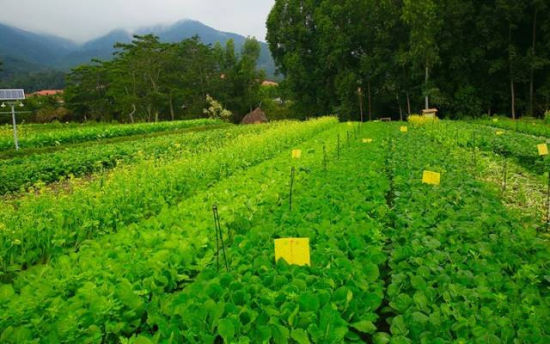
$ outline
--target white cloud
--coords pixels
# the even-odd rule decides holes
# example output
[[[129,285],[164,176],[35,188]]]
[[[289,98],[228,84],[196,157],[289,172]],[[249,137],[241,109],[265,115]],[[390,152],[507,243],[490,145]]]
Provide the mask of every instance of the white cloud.
[[[0,0],[0,22],[27,30],[53,34],[80,42],[97,37],[117,28],[133,29],[139,27],[173,22],[183,19],[192,19],[200,21],[219,30],[254,36],[261,40],[265,40],[265,20],[276,0],[92,0]]]

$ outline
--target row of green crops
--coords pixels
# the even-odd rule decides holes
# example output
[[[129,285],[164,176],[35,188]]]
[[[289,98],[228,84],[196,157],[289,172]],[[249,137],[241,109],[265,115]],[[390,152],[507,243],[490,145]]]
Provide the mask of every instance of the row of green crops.
[[[75,125],[55,127],[36,125],[22,125],[18,126],[18,130],[19,144],[21,148],[26,148],[52,146],[68,143],[72,143],[99,140],[108,138],[164,131],[187,128],[196,126],[217,125],[221,123],[220,121],[207,119],[198,119],[194,120],[151,123],[125,124],[110,124],[106,123],[90,125],[73,126]],[[14,149],[13,133],[9,126],[4,126],[0,131],[0,150]]]
[[[269,216],[270,212],[281,207],[288,207],[287,198],[290,167],[292,163],[289,148],[274,158],[226,179],[171,208],[165,208],[159,215],[121,229],[117,232],[82,243],[78,252],[60,256],[46,265],[37,265],[22,273],[10,284],[4,284],[0,290],[0,341],[22,343],[38,337],[47,342],[115,342],[122,336],[130,336],[146,322],[149,309],[154,306],[153,300],[185,288],[204,267],[213,263],[215,242],[211,206],[217,202],[223,228],[229,230],[232,238],[246,230],[249,223],[255,223]],[[320,166],[323,158],[322,147],[324,143],[334,152],[338,133],[343,134],[348,127],[335,126],[333,120],[325,120],[333,128],[318,135],[306,142],[292,146],[303,150],[299,167],[298,180]],[[298,192],[297,203],[301,199]]]
[[[95,172],[113,168],[121,163],[130,163],[136,161],[159,158],[166,162],[181,157],[223,147],[230,140],[241,134],[258,132],[265,129],[260,126],[237,127],[226,130],[216,126],[207,126],[188,129],[184,132],[156,137],[147,138],[142,140],[107,144],[89,144],[85,146],[69,146],[62,150],[47,154],[35,154],[7,160],[0,160],[0,194],[16,191],[22,191],[36,184],[42,185],[62,180],[69,176],[80,176]]]
[[[538,155],[537,145],[546,142],[545,138],[537,137],[516,132],[493,128],[481,125],[473,125],[465,122],[441,121],[434,125],[429,124],[421,128],[428,135],[440,142],[445,142],[459,146],[472,149],[472,155],[475,150],[473,149],[493,152],[507,158],[511,158],[517,163],[533,173],[539,175],[547,172],[550,168],[550,161]],[[471,160],[475,159],[473,156],[463,158]]]
[[[547,137],[550,138],[550,125],[546,124],[543,120],[528,119],[512,120],[513,119],[499,117],[499,118],[486,119],[473,121],[473,123],[508,130],[519,132],[531,135]]]
[[[391,282],[387,289],[387,295],[393,313],[389,316],[394,343],[550,343],[550,273],[550,252],[547,243],[539,238],[533,224],[522,223],[505,208],[498,196],[485,184],[475,181],[468,173],[469,164],[464,163],[463,151],[439,144],[423,131],[412,130],[406,135],[396,136],[392,160],[395,224],[389,232],[392,248],[390,262]],[[423,169],[442,172],[442,185],[437,187],[420,184]]]
[[[68,246],[76,249],[85,240],[116,231],[122,226],[147,218],[213,184],[227,176],[241,172],[318,133],[335,125],[337,119],[329,117],[305,122],[278,122],[257,134],[241,135],[230,141],[227,146],[201,155],[183,157],[165,164],[160,160],[151,160],[125,167],[116,168],[82,187],[75,183],[72,192],[57,194],[51,191],[40,195],[31,194],[4,203],[0,212],[0,265],[4,273],[19,270],[37,262],[46,261],[51,257],[63,252]]]
[[[384,251],[384,226],[388,208],[385,197],[389,186],[388,181],[380,172],[384,167],[384,148],[381,144],[382,132],[362,131],[376,141],[367,145],[354,143],[351,149],[346,148],[339,159],[330,162],[327,173],[323,171],[320,159],[314,168],[302,171],[296,181],[294,206],[291,212],[286,202],[257,221],[244,226],[245,230],[235,237],[228,252],[229,270],[217,272],[215,265],[211,265],[198,276],[196,281],[182,291],[153,298],[147,316],[147,321],[133,340],[137,342],[146,338],[151,342],[215,343],[220,338],[226,343],[327,343],[360,342],[366,338],[387,339],[388,333],[377,333],[378,311],[383,299],[383,283],[379,272],[386,259]],[[275,263],[273,240],[280,237],[309,237],[312,261],[310,267],[288,266],[284,260]]]
[[[292,142],[266,160],[218,182],[160,210],[156,216],[119,227],[117,231],[81,243],[77,252],[62,254],[44,265],[37,265],[18,273],[12,281],[0,285],[0,342],[105,343],[350,343],[356,342],[391,343],[546,343],[550,342],[550,254],[548,243],[539,238],[532,223],[523,223],[503,206],[500,199],[488,186],[472,179],[463,149],[457,149],[425,129],[410,128],[409,133],[400,133],[397,125],[382,123],[365,124],[356,138],[355,126],[329,124],[315,135],[307,131],[308,140]],[[274,262],[273,239],[281,237],[307,237],[311,239],[312,267],[300,267]],[[217,271],[212,204],[218,204],[227,249],[228,271],[224,267],[223,254]],[[442,185],[433,187],[421,183],[422,170],[442,171]],[[290,167],[296,167],[292,211],[289,206]],[[302,149],[302,159],[291,160],[290,149]],[[361,143],[362,137],[375,139],[372,143]]]

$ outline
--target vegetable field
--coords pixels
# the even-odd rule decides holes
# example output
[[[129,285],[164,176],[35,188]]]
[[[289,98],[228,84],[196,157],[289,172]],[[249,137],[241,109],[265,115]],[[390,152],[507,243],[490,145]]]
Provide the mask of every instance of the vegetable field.
[[[544,128],[531,131],[495,125],[501,122],[339,123],[336,118],[327,117],[303,122],[277,122],[265,125],[235,126],[212,123],[181,123],[177,130],[145,137],[138,131],[122,140],[92,142],[76,128],[49,128],[49,134],[27,144],[44,147],[62,136],[58,148],[0,159],[0,190],[3,195],[0,211],[0,343],[397,343],[550,343],[550,256],[547,199],[549,165],[536,146],[547,141]],[[284,259],[275,260],[274,239],[309,238],[310,265],[299,266]],[[436,182],[422,179],[426,170],[441,178]]]

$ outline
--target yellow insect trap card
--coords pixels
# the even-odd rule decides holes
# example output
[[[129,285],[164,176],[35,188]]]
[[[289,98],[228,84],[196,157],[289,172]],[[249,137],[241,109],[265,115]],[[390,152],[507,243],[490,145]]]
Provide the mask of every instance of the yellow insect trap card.
[[[406,126],[401,126],[400,128],[400,132],[405,133],[409,132],[408,131],[408,127]]]
[[[538,153],[541,156],[545,156],[549,154],[548,147],[546,143],[542,143],[544,144],[539,144],[537,145]]]
[[[436,172],[430,171],[424,171],[423,174],[422,183],[426,184],[435,185],[440,185],[441,178],[441,174]]]
[[[294,149],[296,150],[292,150],[292,158],[295,159],[300,159],[302,154],[302,151],[298,149]]]
[[[498,130],[500,131],[496,131],[496,135],[499,136],[503,135],[504,133],[504,131],[502,131]]]
[[[373,141],[373,139],[369,138],[363,138],[362,141],[364,143],[372,143]]]
[[[283,238],[279,239],[275,239],[275,259],[276,263],[279,259],[283,259],[289,264],[302,266],[306,265],[310,266],[310,253],[309,238]]]

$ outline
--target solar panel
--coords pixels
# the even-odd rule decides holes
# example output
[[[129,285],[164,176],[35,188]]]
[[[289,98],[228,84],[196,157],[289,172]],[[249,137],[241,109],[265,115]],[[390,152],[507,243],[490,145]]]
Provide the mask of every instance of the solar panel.
[[[9,100],[21,100],[25,99],[24,89],[0,89],[0,101]]]

